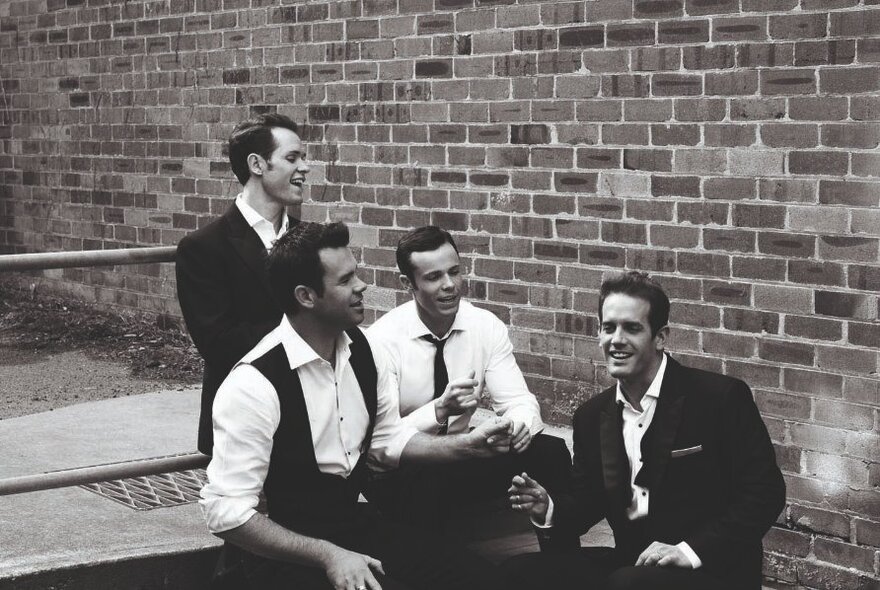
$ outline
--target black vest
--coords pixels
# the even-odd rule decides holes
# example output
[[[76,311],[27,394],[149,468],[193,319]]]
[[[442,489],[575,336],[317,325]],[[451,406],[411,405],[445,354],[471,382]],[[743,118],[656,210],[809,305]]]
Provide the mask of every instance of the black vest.
[[[370,347],[363,333],[357,327],[346,332],[352,340],[350,362],[363,395],[370,421],[361,447],[361,458],[349,477],[323,473],[319,470],[313,445],[310,423],[301,383],[296,371],[291,369],[282,345],[278,345],[251,363],[271,382],[277,392],[280,404],[280,422],[274,435],[269,467],[264,486],[269,518],[287,528],[303,533],[324,536],[328,530],[343,525],[355,517],[359,494],[362,490],[366,473],[366,453],[370,445],[377,409],[377,371]]]

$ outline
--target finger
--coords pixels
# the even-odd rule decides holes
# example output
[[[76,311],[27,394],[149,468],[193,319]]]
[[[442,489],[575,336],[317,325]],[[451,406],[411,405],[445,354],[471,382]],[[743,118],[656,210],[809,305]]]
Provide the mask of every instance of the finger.
[[[381,590],[381,586],[378,581],[370,571],[368,570],[364,579],[365,585],[369,590]],[[380,569],[382,564],[379,564]]]
[[[646,560],[649,554],[649,550],[647,549],[646,549],[639,555],[637,559],[635,564],[636,566],[640,566],[645,565]]]
[[[385,575],[385,573],[382,562],[379,560],[368,556],[368,565],[371,570],[380,574]]]
[[[673,555],[669,554],[671,555],[666,555],[657,560],[656,565],[659,567],[669,566],[676,565],[676,561]]]

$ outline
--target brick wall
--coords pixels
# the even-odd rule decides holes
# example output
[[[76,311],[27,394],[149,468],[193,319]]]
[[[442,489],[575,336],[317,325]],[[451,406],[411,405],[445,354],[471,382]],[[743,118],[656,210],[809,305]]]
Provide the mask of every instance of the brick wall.
[[[398,288],[392,249],[403,230],[431,222],[455,231],[469,268],[469,295],[508,322],[519,359],[550,420],[564,423],[576,405],[607,383],[596,344],[596,290],[604,274],[626,268],[648,269],[660,279],[673,298],[673,350],[684,362],[742,377],[752,385],[788,481],[789,506],[766,540],[766,574],[780,580],[820,589],[877,587],[880,539],[878,400],[880,180],[880,0],[590,0],[586,1],[394,0],[271,2],[267,0],[16,0],[0,2],[0,251],[9,253],[170,244],[224,210],[238,189],[222,151],[232,124],[253,112],[277,109],[302,122],[313,169],[304,219],[348,221],[371,285],[370,303],[381,311],[406,298]],[[17,280],[107,304],[177,315],[172,265],[36,272]]]

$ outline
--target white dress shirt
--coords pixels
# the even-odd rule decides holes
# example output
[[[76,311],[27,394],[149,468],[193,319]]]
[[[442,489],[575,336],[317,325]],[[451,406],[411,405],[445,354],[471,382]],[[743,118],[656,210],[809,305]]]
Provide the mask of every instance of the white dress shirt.
[[[466,301],[462,301],[449,332],[440,339],[449,339],[442,352],[450,381],[466,377],[473,370],[478,384],[475,390],[478,394],[488,395],[493,411],[517,423],[526,425],[533,436],[544,428],[537,399],[529,390],[513,354],[513,349],[506,326],[490,312],[476,307]],[[432,334],[418,316],[415,300],[410,301],[386,313],[367,330],[370,337],[382,342],[386,350],[392,377],[398,389],[400,410],[403,421],[423,432],[438,433],[441,426],[437,421],[434,406],[434,359],[437,346],[421,337]],[[448,434],[466,432],[474,409],[458,416],[450,416],[448,422]]]
[[[255,231],[261,242],[267,251],[271,249],[277,239],[281,237],[288,230],[289,224],[289,219],[285,211],[282,214],[282,222],[279,231],[275,232],[273,224],[260,215],[258,212],[245,202],[241,193],[235,198],[235,204],[250,227]]]
[[[335,367],[319,356],[299,335],[284,316],[279,326],[271,332],[235,366],[218,390],[213,407],[214,446],[212,459],[207,469],[208,482],[202,490],[200,503],[210,531],[215,533],[237,528],[253,516],[268,470],[274,435],[280,421],[280,402],[274,386],[250,363],[279,344],[283,345],[290,367],[296,370],[303,389],[317,462],[321,472],[348,477],[360,458],[360,447],[368,429],[369,418],[361,390],[349,361],[351,340],[345,332],[336,340]],[[393,467],[397,465],[403,448],[417,430],[401,423],[397,406],[397,396],[391,384],[381,351],[372,346],[378,373],[377,396],[377,415],[369,454],[372,461]]]
[[[650,489],[635,484],[635,480],[642,465],[641,442],[653,419],[667,365],[667,356],[664,354],[657,372],[652,382],[640,401],[641,410],[635,409],[625,396],[619,381],[616,390],[616,403],[623,403],[622,422],[624,444],[630,467],[630,483],[632,491],[632,503],[627,507],[626,514],[629,521],[647,516],[649,512]],[[695,570],[703,564],[698,556],[686,542],[682,541],[676,545],[685,555]],[[549,506],[545,526],[552,526],[552,500],[549,500]]]

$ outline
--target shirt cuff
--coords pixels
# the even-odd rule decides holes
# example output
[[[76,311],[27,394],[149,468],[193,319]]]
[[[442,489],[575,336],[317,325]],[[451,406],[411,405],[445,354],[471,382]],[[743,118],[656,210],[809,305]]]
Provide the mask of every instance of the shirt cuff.
[[[530,409],[514,407],[501,415],[515,423],[521,423],[526,425],[531,435],[534,436],[543,431],[544,425],[540,417],[535,415]]]
[[[692,569],[697,569],[702,566],[702,562],[700,559],[687,542],[682,541],[675,546],[681,550],[690,562]]]
[[[209,531],[213,534],[224,532],[239,527],[248,521],[256,512],[256,505],[259,499],[248,496],[242,498],[209,496],[203,492],[199,503]]]
[[[544,523],[538,523],[534,518],[530,517],[531,522],[535,527],[540,528],[551,528],[553,525],[552,519],[554,510],[554,505],[551,497],[548,494],[548,506],[544,521]]]

